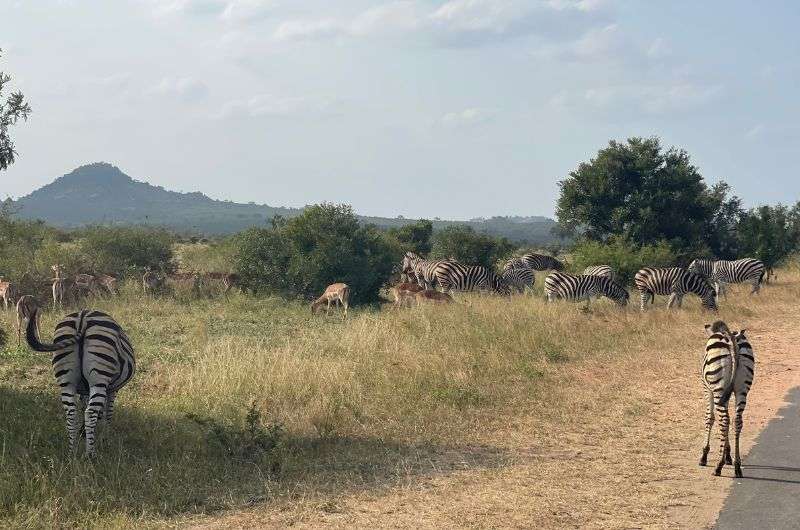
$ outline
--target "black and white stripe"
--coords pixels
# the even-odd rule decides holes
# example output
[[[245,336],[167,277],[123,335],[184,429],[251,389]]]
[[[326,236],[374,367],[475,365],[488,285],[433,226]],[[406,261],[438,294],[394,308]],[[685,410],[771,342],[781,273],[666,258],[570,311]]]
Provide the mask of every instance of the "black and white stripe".
[[[716,260],[710,259],[696,259],[691,262],[687,268],[690,271],[701,275],[707,279],[711,279],[712,274],[714,265],[716,262]]]
[[[532,289],[535,282],[535,272],[530,268],[526,266],[524,267],[513,267],[504,270],[501,276],[504,282],[511,288],[523,294],[526,288]]]
[[[586,267],[583,272],[584,275],[603,276],[613,279],[614,275],[614,272],[611,266],[605,265],[595,265]]]
[[[705,418],[706,438],[699,465],[706,465],[710,446],[711,431],[715,418],[715,411],[719,418],[720,440],[720,458],[714,472],[718,477],[725,464],[734,464],[735,477],[742,477],[739,441],[743,423],[742,417],[746,406],[747,395],[753,383],[755,363],[753,349],[745,334],[745,330],[731,331],[724,322],[718,321],[711,325],[705,325],[708,337],[702,370],[702,378],[706,401],[706,414]],[[735,395],[735,444],[734,458],[731,459],[729,436],[729,421],[728,404],[731,395]]]
[[[766,268],[763,262],[759,260],[751,258],[745,258],[733,261],[728,261],[722,260],[714,262],[713,269],[711,275],[711,280],[715,282],[718,293],[722,295],[726,296],[725,284],[740,283],[749,282],[752,286],[751,294],[758,293],[766,272]]]
[[[564,264],[555,258],[545,255],[532,253],[523,255],[521,259],[531,268],[538,271],[551,270],[560,271],[564,270]]]
[[[510,258],[504,265],[503,270],[504,272],[508,270],[516,268],[531,269],[530,265],[526,261],[519,257]]]
[[[681,268],[647,268],[637,271],[634,280],[635,286],[640,293],[641,301],[640,310],[644,311],[648,300],[652,303],[656,294],[670,296],[668,305],[670,309],[675,301],[680,308],[683,296],[688,293],[692,293],[700,297],[704,308],[715,310],[717,309],[715,290],[707,280],[700,275]]]
[[[451,290],[462,291],[489,290],[505,295],[510,294],[510,289],[502,278],[486,267],[465,265],[452,261],[443,261],[438,263],[432,271],[437,283],[442,287],[442,291],[446,293]]]
[[[29,346],[36,351],[53,353],[52,363],[55,378],[61,389],[61,402],[65,410],[70,452],[74,449],[77,435],[83,422],[86,438],[86,452],[88,456],[95,456],[95,433],[98,420],[104,416],[107,424],[111,422],[116,394],[128,382],[135,372],[135,361],[133,348],[128,337],[112,317],[103,312],[92,310],[83,310],[65,316],[55,327],[54,344],[41,343],[36,333],[35,314],[28,322],[26,336]],[[87,402],[82,422],[79,417],[79,403],[82,397]]]
[[[415,282],[425,289],[435,289],[437,281],[435,273],[436,268],[441,264],[446,263],[455,263],[455,260],[426,260],[412,252],[407,252],[404,257],[402,264],[402,271],[408,282]]]
[[[598,297],[605,296],[620,305],[627,305],[629,294],[626,289],[606,276],[584,275],[575,275],[558,272],[554,272],[545,277],[544,290],[549,303],[558,298],[576,301],[586,300],[588,304],[593,296]]]

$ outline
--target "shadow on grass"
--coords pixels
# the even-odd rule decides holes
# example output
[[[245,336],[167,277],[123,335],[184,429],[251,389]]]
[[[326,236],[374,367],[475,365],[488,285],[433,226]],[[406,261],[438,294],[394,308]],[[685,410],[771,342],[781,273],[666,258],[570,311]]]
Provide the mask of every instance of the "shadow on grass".
[[[249,455],[209,442],[209,429],[178,412],[159,414],[127,406],[122,394],[113,426],[101,432],[97,459],[91,462],[84,457],[82,447],[74,458],[68,454],[63,415],[55,390],[48,392],[0,387],[0,520],[12,525],[16,522],[35,522],[35,526],[74,525],[86,520],[136,520],[202,513],[268,501],[279,495],[342,494],[369,490],[411,479],[441,475],[468,468],[497,468],[506,465],[509,456],[495,448],[403,444],[369,437],[342,437],[325,440],[284,434],[277,449]]]

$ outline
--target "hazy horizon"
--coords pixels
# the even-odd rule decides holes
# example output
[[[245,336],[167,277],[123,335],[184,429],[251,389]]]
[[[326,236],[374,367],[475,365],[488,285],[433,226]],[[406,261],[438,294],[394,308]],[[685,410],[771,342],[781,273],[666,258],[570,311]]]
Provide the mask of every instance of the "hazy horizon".
[[[796,28],[800,6],[790,1],[763,5],[735,2],[645,4],[610,0],[434,0],[335,3],[322,1],[220,0],[20,1],[0,0],[4,21],[0,70],[13,76],[12,88],[22,90],[35,110],[29,121],[11,129],[19,152],[18,162],[2,175],[5,195],[21,197],[84,164],[105,161],[134,178],[175,191],[199,191],[215,199],[294,207],[325,201],[352,204],[358,214],[387,217],[462,219],[497,216],[552,216],[560,180],[613,139],[658,135],[666,146],[684,147],[709,183],[725,179],[748,207],[763,203],[791,203],[800,198],[798,105],[793,90],[800,78]]]

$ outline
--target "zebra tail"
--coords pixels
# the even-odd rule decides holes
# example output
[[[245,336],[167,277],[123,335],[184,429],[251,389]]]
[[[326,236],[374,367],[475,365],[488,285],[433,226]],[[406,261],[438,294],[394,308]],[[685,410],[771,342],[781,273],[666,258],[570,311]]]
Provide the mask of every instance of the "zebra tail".
[[[31,349],[38,352],[50,352],[58,350],[70,344],[70,342],[74,342],[74,339],[59,344],[45,343],[40,342],[36,330],[36,324],[38,316],[38,309],[35,309],[28,320],[26,330],[26,340]]]
[[[737,339],[729,332],[725,332],[732,345],[732,366],[730,382],[725,388],[721,397],[720,403],[727,403],[733,391],[738,369],[739,359],[739,348]]]

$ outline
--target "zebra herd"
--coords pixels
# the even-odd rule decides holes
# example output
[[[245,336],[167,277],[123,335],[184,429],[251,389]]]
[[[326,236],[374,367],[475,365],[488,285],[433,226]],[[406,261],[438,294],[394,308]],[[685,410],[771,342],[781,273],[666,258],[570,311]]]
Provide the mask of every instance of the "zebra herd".
[[[581,275],[564,273],[564,264],[552,257],[539,254],[529,254],[509,259],[500,274],[486,267],[462,264],[455,260],[426,260],[412,252],[407,252],[401,264],[402,281],[417,283],[424,289],[433,289],[438,285],[443,292],[486,290],[506,295],[512,290],[521,293],[535,284],[535,271],[553,270],[544,280],[544,293],[549,302],[559,299],[588,302],[594,297],[606,297],[619,305],[627,305],[630,295],[623,285],[615,281],[613,269],[607,265],[588,266]],[[699,297],[704,308],[716,311],[719,293],[727,298],[725,286],[731,283],[750,282],[753,286],[751,294],[758,293],[766,271],[763,262],[750,258],[733,261],[696,259],[686,268],[642,268],[634,276],[634,284],[640,296],[640,310],[645,311],[648,302],[654,303],[655,295],[669,296],[668,307],[681,306],[685,294],[693,294]]]

